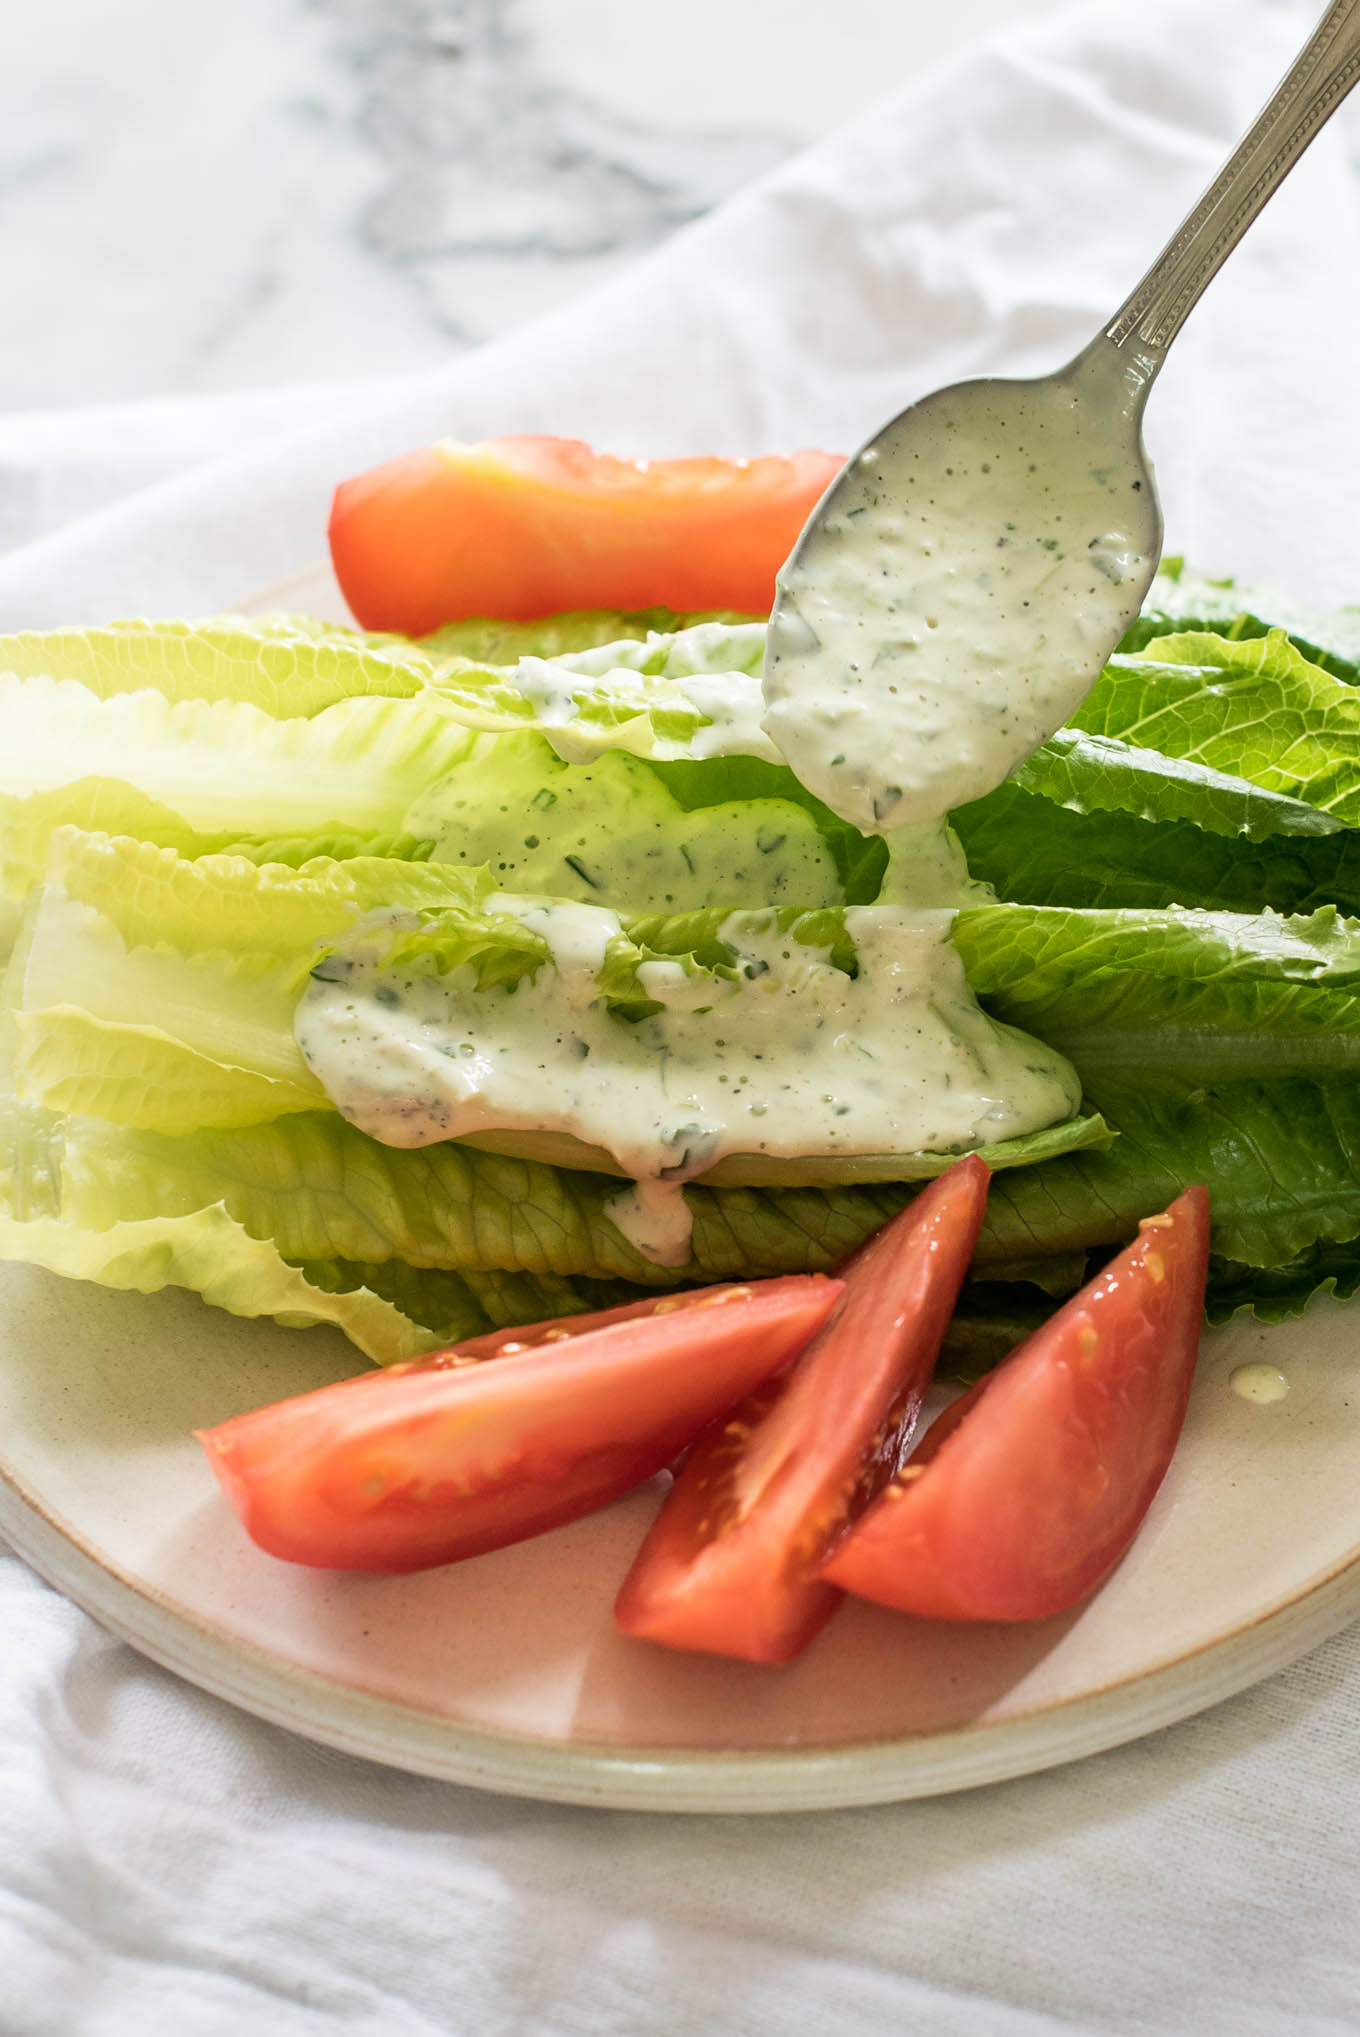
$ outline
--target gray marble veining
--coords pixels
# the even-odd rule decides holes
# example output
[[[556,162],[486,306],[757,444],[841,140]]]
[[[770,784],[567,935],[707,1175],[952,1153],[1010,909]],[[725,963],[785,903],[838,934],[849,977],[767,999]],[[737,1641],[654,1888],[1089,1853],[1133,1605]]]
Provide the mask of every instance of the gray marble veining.
[[[596,283],[793,150],[948,49],[993,25],[1050,7],[1055,0],[958,0],[946,13],[928,0],[840,0],[836,10],[804,8],[798,0],[231,0],[44,0],[43,7],[0,9],[0,410],[399,372],[498,334]]]
[[[652,118],[622,115],[547,73],[515,0],[315,0],[316,12],[335,29],[337,51],[358,82],[357,130],[382,160],[383,184],[356,222],[365,244],[380,262],[396,266],[420,286],[436,322],[453,340],[484,338],[487,326],[469,282],[485,282],[498,266],[520,277],[522,294],[552,299],[600,273],[600,267],[646,248],[782,157],[798,138],[788,132],[667,128]]]

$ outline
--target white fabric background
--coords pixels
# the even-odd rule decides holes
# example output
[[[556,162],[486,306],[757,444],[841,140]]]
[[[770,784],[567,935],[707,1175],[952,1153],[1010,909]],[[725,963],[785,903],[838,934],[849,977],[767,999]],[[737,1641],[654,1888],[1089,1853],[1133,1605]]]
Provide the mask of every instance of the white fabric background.
[[[1348,1635],[1258,1690],[1156,1739],[1047,1776],[924,1805],[773,1820],[674,1820],[517,1804],[382,1772],[260,1726],[138,1660],[9,1559],[0,1564],[0,2026],[3,2037],[227,2037],[227,2033],[622,2033],[923,2031],[1001,2037],[1070,2031],[1343,2033],[1360,2025],[1360,1635]],[[0,426],[0,623],[11,628],[134,612],[204,613],[319,557],[329,491],[340,474],[442,432],[571,431],[620,451],[746,450],[812,442],[847,447],[908,398],[963,371],[1046,368],[1073,352],[1125,293],[1278,74],[1316,9],[1279,0],[1103,0],[1000,40],[795,160],[589,300],[436,373],[399,382],[29,418]],[[1360,186],[1337,137],[1325,135],[1238,253],[1178,345],[1149,419],[1173,546],[1304,595],[1360,594]]]

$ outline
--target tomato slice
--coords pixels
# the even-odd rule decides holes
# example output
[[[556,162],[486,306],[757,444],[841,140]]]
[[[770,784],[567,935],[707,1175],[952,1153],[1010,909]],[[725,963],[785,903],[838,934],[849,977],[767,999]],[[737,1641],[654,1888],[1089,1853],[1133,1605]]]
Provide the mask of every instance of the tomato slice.
[[[1099,1584],[1127,1550],[1164,1476],[1183,1425],[1200,1335],[1208,1257],[1209,1201],[1204,1187],[1186,1189],[1165,1214],[1144,1220],[1138,1239],[932,1427],[911,1459],[824,1565],[823,1576],[859,1596],[929,1618],[1014,1621],[1046,1617],[1075,1605]]]
[[[421,636],[454,619],[488,615],[517,621],[577,609],[728,609],[764,616],[773,604],[774,578],[817,501],[843,462],[835,455],[811,451],[744,462],[713,458],[637,461],[596,454],[583,441],[514,435],[471,446],[445,440],[342,482],[335,495],[329,528],[333,565],[349,606],[363,627]]]
[[[619,1593],[615,1618],[626,1633],[666,1644],[765,1662],[787,1661],[811,1640],[843,1597],[819,1575],[823,1554],[844,1525],[892,1477],[917,1416],[985,1209],[989,1169],[974,1155],[931,1184],[844,1267],[845,1295],[835,1315],[784,1378],[759,1389],[696,1443]]]
[[[496,1548],[570,1520],[618,1496],[662,1468],[717,1414],[790,1359],[819,1330],[842,1290],[840,1281],[819,1276],[790,1277],[711,1290],[684,1308],[658,1309],[479,1364],[456,1365],[446,1353],[394,1372],[368,1374],[236,1417],[198,1435],[225,1493],[256,1543],[275,1555],[321,1567],[407,1572]]]

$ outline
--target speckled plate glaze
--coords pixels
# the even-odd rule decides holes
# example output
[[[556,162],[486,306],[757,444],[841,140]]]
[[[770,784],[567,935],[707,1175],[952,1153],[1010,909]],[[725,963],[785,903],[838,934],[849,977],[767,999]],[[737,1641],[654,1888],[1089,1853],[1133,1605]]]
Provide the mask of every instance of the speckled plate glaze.
[[[616,1634],[611,1600],[658,1500],[655,1486],[554,1535],[438,1572],[392,1580],[300,1570],[259,1554],[228,1512],[191,1429],[355,1371],[357,1354],[338,1335],[236,1321],[179,1292],[127,1296],[8,1265],[0,1271],[0,1529],[46,1578],[139,1649],[196,1684],[313,1739],[411,1771],[545,1800],[682,1811],[774,1811],[891,1801],[970,1787],[1052,1766],[1146,1734],[1219,1701],[1289,1663],[1360,1614],[1360,1306],[1321,1303],[1300,1321],[1269,1329],[1243,1321],[1206,1338],[1182,1446],[1135,1547],[1105,1587],[1074,1615],[1018,1629],[922,1623],[850,1602],[798,1663],[777,1671],[674,1655]],[[1284,1398],[1260,1405],[1231,1390],[1231,1373],[1253,1361],[1276,1365],[1290,1382]],[[336,610],[319,574],[273,588],[256,606]]]

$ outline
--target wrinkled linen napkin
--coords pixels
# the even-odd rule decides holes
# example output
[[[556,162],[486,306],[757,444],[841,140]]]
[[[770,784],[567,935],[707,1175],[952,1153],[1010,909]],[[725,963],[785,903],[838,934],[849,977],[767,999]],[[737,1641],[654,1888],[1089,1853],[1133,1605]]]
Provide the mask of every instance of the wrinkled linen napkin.
[[[687,1819],[556,1809],[392,1775],[265,1727],[139,1660],[9,1557],[0,1568],[0,2032],[5,2037],[230,2037],[344,2030],[365,2037],[881,2031],[1016,2037],[1062,2032],[1339,2033],[1360,2027],[1360,1640],[1353,1632],[1246,1695],[1148,1741],[1045,1775],[929,1804],[773,1819]],[[225,608],[315,562],[336,478],[439,434],[569,431],[621,452],[751,451],[812,443],[847,449],[912,396],[965,372],[1044,370],[1071,354],[1115,307],[1265,95],[1316,11],[1281,0],[1102,0],[981,47],[790,163],[588,300],[436,373],[383,385],[149,406],[0,424],[0,622],[5,628]],[[1360,183],[1339,133],[1318,142],[1190,321],[1148,420],[1173,545],[1202,563],[1331,600],[1360,595]]]

